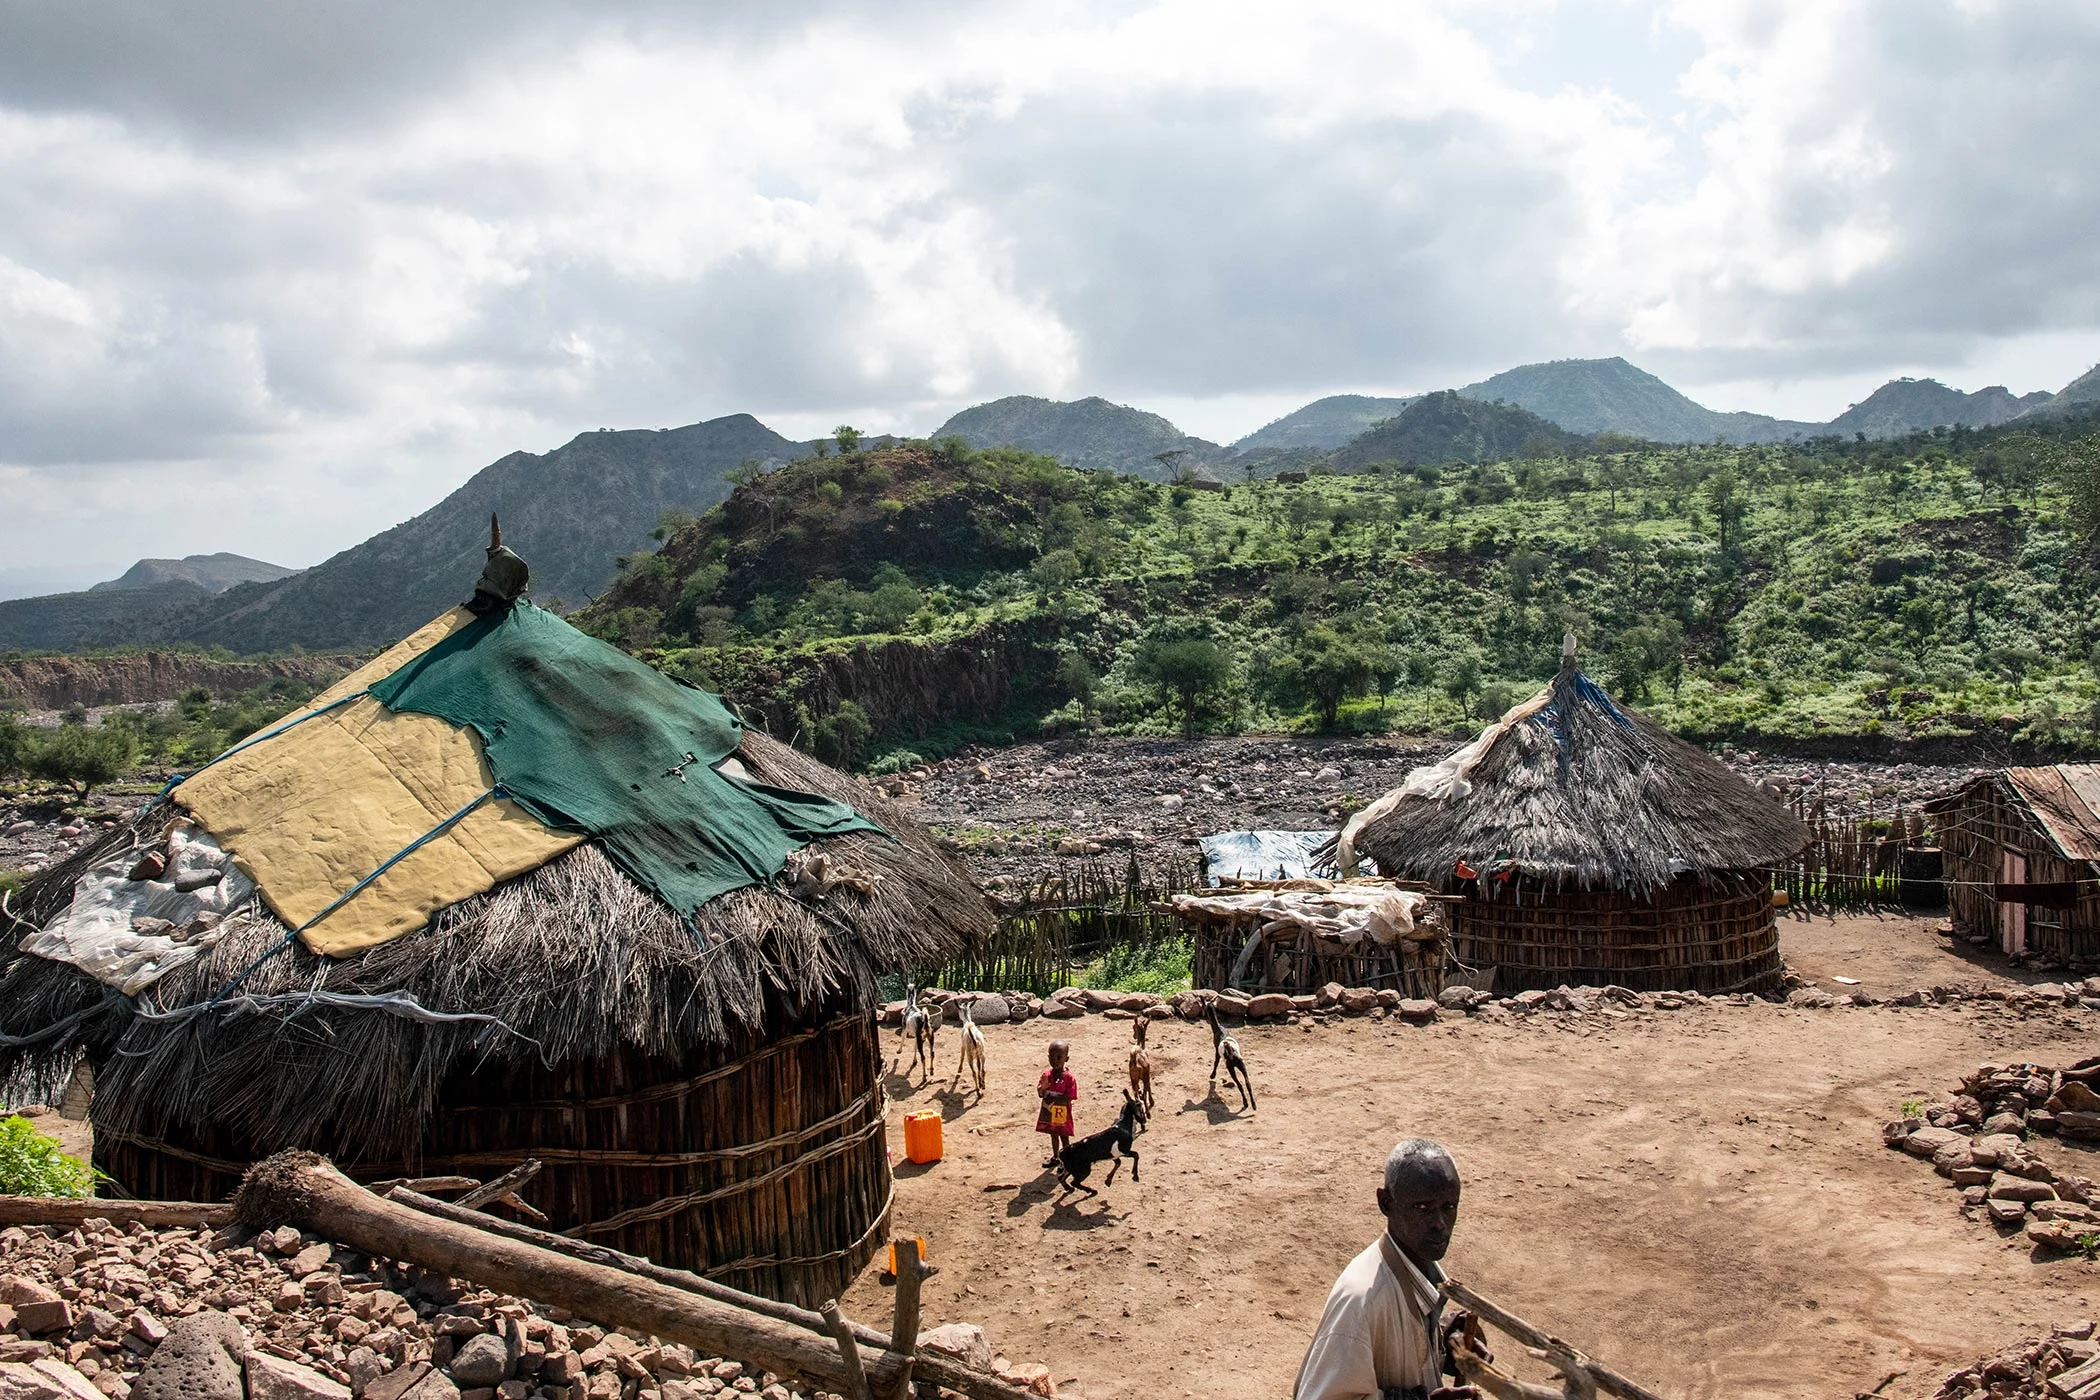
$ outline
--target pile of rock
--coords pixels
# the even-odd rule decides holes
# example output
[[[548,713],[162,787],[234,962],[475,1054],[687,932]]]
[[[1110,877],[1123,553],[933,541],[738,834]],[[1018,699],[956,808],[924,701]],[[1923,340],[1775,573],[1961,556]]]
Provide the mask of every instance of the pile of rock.
[[[347,1250],[286,1227],[252,1236],[243,1231],[119,1228],[93,1221],[81,1229],[16,1227],[0,1231],[0,1400],[634,1400],[743,1400],[802,1400],[811,1395],[772,1375],[626,1329],[593,1324],[551,1308]]]
[[[1985,1065],[1964,1080],[1945,1102],[1917,1115],[1885,1124],[1884,1144],[1926,1160],[1961,1193],[1961,1210],[1971,1218],[1986,1218],[2005,1231],[2023,1230],[2030,1243],[2057,1251],[2100,1250],[2100,1185],[2083,1176],[2057,1172],[2032,1149],[2034,1135],[2052,1133],[2077,1140],[2100,1140],[2100,1096],[2087,1081],[2100,1076],[2100,1058],[2057,1070],[2031,1064]]]
[[[2054,1328],[2050,1335],[2033,1339],[1946,1376],[1936,1394],[1934,1400],[1962,1400],[1985,1396],[2001,1400],[2100,1400],[2100,1342],[2094,1341],[2096,1324],[2089,1319]]]

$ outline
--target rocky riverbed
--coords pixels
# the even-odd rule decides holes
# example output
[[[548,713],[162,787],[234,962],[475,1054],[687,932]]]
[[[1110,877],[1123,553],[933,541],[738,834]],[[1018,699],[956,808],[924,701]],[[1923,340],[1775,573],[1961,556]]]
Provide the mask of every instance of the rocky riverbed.
[[[1245,829],[1333,830],[1347,816],[1401,782],[1412,768],[1452,751],[1451,739],[1299,739],[1273,736],[1191,741],[1139,740],[1034,743],[1001,749],[966,749],[947,759],[871,782],[911,804],[983,879],[1023,887],[1052,862],[1131,850],[1150,866],[1194,859],[1197,837],[1214,832]],[[1768,783],[1780,794],[1822,803],[1832,815],[1887,817],[1957,785],[1981,769],[1973,767],[1789,759],[1726,749],[1716,756],[1750,781]]]

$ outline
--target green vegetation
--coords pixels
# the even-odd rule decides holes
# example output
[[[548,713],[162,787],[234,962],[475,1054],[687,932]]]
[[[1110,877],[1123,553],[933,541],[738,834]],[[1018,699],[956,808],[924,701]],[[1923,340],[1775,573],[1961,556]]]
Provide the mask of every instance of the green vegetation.
[[[196,768],[309,698],[312,688],[281,678],[222,703],[201,687],[190,689],[169,709],[109,710],[100,724],[90,725],[86,710],[75,705],[54,729],[24,725],[16,713],[0,710],[0,776],[21,775],[62,787],[77,803],[92,791],[146,771]]]
[[[2096,681],[2100,453],[2091,438],[1953,429],[1895,441],[1628,448],[1482,464],[1369,463],[1365,472],[1204,490],[1068,469],[1030,453],[917,443],[810,460],[741,481],[729,502],[667,536],[662,552],[631,558],[614,588],[579,621],[681,675],[784,718],[833,759],[878,761],[902,737],[919,753],[938,752],[944,736],[885,732],[869,708],[824,730],[843,707],[814,708],[809,681],[826,657],[900,638],[938,653],[1018,638],[1034,662],[1016,667],[1007,711],[983,719],[1014,734],[1229,732],[1253,728],[1455,732],[1497,712],[1551,675],[1564,629],[1578,634],[1586,666],[1669,726],[1703,740],[2016,739],[2063,751],[2100,748]]]
[[[1074,973],[1070,985],[1128,992],[1145,992],[1164,996],[1191,988],[1193,945],[1185,939],[1143,944],[1115,945],[1101,959]]]
[[[89,1165],[64,1153],[56,1140],[37,1131],[28,1119],[18,1115],[0,1119],[0,1195],[85,1198],[92,1195],[100,1175]]]

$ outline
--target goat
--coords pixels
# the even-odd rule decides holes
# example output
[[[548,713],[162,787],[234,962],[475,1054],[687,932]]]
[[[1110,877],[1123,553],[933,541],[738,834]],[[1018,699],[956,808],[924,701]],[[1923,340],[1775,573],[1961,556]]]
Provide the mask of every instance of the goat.
[[[954,1090],[966,1068],[971,1072],[978,1097],[983,1098],[986,1088],[985,1038],[973,1019],[975,1000],[962,1002],[960,1012],[961,1051],[955,1075],[951,1077],[950,1090]]]
[[[1140,1015],[1133,1022],[1134,1043],[1128,1058],[1128,1070],[1131,1092],[1144,1103],[1148,1113],[1156,1107],[1152,1086],[1151,1064],[1146,1046],[1147,1034],[1150,1022],[1148,1017]]]
[[[1084,1184],[1094,1165],[1102,1160],[1111,1160],[1111,1166],[1103,1186],[1112,1185],[1123,1158],[1131,1160],[1133,1181],[1139,1180],[1139,1155],[1133,1145],[1134,1132],[1144,1129],[1148,1117],[1144,1104],[1126,1090],[1124,1106],[1116,1123],[1108,1128],[1074,1141],[1057,1155],[1055,1171],[1062,1188],[1061,1195],[1077,1190],[1089,1197],[1098,1196],[1099,1192]]]
[[[916,987],[908,987],[906,1009],[900,1029],[900,1041],[907,1039],[912,1043],[914,1057],[911,1070],[915,1071],[923,1064],[927,1083],[932,1073],[939,1020]],[[898,1054],[891,1067],[894,1074],[902,1057],[903,1048],[900,1043]],[[911,1071],[907,1071],[905,1078],[909,1079]]]
[[[1213,1038],[1214,1057],[1210,1080],[1210,1095],[1217,1097],[1216,1078],[1221,1061],[1227,1072],[1228,1079],[1241,1095],[1243,1111],[1253,1109],[1255,1104],[1251,1081],[1242,1050],[1237,1040],[1226,1032],[1219,1018],[1216,1003],[1214,999],[1207,1007],[1208,1019]]]

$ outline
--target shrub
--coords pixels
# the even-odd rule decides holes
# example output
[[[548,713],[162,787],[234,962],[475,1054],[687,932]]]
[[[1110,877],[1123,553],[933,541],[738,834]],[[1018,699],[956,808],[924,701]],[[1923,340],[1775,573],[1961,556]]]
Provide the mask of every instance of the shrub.
[[[55,1139],[38,1132],[27,1118],[15,1115],[0,1121],[0,1194],[12,1195],[83,1198],[92,1195],[99,1174],[89,1165],[64,1153]]]

